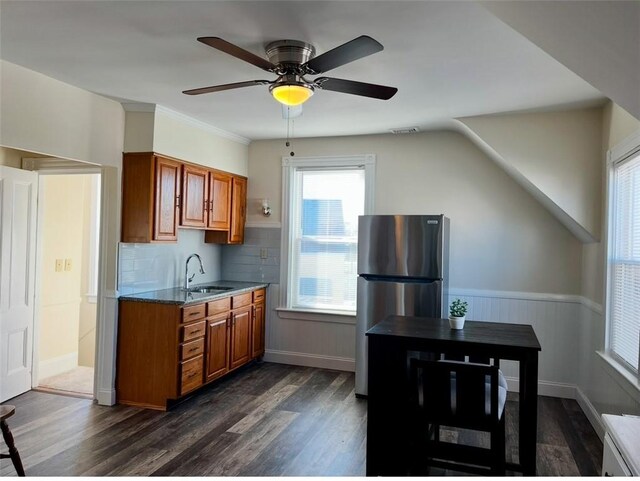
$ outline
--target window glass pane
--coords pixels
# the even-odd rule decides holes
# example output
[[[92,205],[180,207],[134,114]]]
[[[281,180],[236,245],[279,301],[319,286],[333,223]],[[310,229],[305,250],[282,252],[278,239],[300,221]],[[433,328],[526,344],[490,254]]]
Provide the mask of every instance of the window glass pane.
[[[317,170],[296,170],[293,186],[291,274],[290,290],[291,307],[312,309],[354,311],[356,307],[357,259],[357,232],[358,216],[364,214],[364,198],[365,174],[363,169]]]
[[[611,274],[610,337],[610,348],[616,356],[630,365],[632,369],[637,371],[638,365],[640,321],[640,155],[630,160],[614,166],[612,252],[610,263]]]

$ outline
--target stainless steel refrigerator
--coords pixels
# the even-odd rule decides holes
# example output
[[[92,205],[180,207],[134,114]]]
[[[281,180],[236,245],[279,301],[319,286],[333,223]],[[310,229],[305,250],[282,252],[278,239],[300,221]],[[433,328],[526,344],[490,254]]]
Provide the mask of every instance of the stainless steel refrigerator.
[[[356,395],[367,396],[367,341],[365,332],[391,314],[441,318],[446,317],[448,298],[449,219],[442,215],[371,215],[359,217],[358,234],[358,267],[356,337]]]

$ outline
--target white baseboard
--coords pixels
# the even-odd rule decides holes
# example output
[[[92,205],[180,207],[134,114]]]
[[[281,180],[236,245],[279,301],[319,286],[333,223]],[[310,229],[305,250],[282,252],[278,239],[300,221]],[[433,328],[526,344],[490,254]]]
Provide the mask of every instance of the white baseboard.
[[[116,404],[116,392],[114,388],[110,390],[97,390],[96,395],[96,400],[99,405],[112,406]]]
[[[538,382],[538,395],[570,399],[576,399],[576,393],[577,387],[572,384],[560,383],[542,380]],[[519,392],[519,378],[506,377],[508,385],[508,391],[515,392]]]
[[[266,350],[264,357],[265,361],[270,362],[295,365],[321,368],[345,371],[355,372],[355,359],[329,356],[317,355],[305,353],[271,350]]]
[[[605,429],[600,416],[596,409],[585,394],[579,387],[576,387],[576,400],[592,426],[602,441],[604,440]]]
[[[40,380],[66,372],[78,366],[78,352],[74,352],[65,355],[39,362],[38,365],[38,380]]]

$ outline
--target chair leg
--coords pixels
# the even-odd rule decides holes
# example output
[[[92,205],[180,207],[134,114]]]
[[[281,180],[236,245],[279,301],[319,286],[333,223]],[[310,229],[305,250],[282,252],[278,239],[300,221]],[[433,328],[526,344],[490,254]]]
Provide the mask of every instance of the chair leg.
[[[13,436],[5,420],[0,421],[0,426],[4,440],[9,450],[9,457],[10,457],[18,475],[19,476],[25,476],[24,469],[17,448],[15,447],[14,440]]]
[[[505,417],[503,413],[502,418],[498,424],[491,433],[491,446],[493,461],[493,466],[491,470],[492,474],[499,476],[504,476],[506,471],[505,436]]]

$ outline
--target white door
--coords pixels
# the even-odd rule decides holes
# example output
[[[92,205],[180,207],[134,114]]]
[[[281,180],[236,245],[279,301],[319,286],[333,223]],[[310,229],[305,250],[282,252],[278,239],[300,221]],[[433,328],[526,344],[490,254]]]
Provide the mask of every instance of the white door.
[[[34,311],[35,246],[36,217],[37,209],[38,173],[0,166],[0,403],[31,389],[31,375]]]

